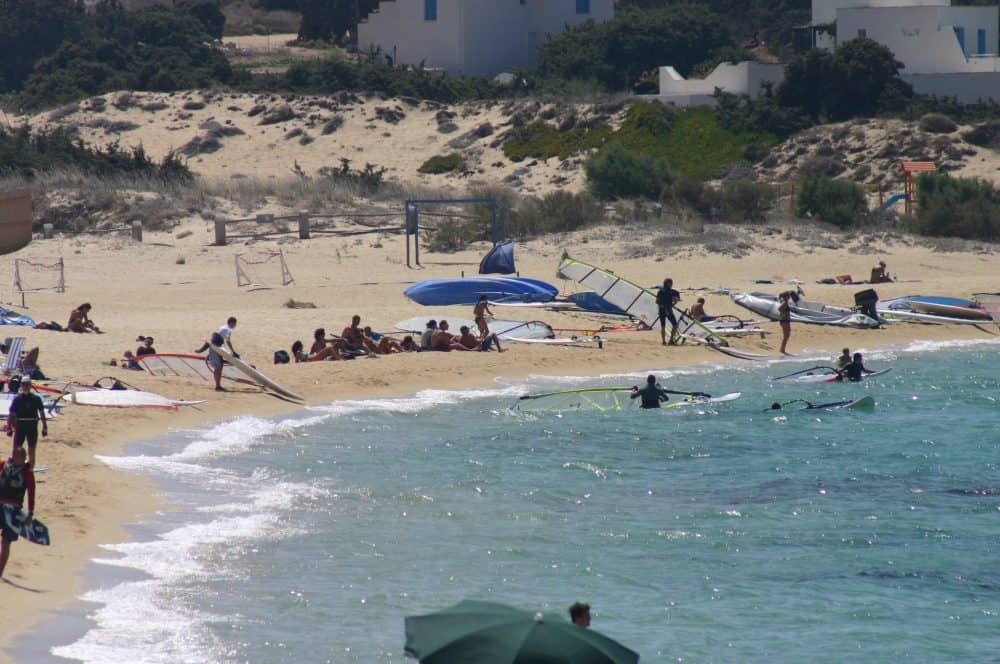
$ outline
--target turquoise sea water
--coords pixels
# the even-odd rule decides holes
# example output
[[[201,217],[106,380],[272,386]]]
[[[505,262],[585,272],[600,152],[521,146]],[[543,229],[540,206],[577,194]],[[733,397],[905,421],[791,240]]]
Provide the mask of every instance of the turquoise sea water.
[[[403,662],[403,616],[434,611],[466,598],[492,599],[526,608],[563,609],[576,600],[591,602],[595,628],[637,650],[645,662],[954,661],[995,661],[1000,643],[1000,475],[1000,345],[949,348],[928,345],[868,355],[868,365],[894,371],[867,384],[797,385],[768,379],[815,363],[692,367],[658,374],[667,387],[722,393],[742,391],[742,399],[710,409],[682,408],[666,411],[519,415],[506,409],[521,393],[559,387],[639,383],[644,376],[536,380],[475,393],[423,392],[411,398],[334,404],[284,421],[243,417],[205,431],[185,432],[140,445],[107,463],[154,478],[165,486],[174,508],[150,519],[141,541],[110,546],[97,564],[120,572],[86,594],[92,626],[82,637],[52,652],[93,662]],[[763,411],[771,402],[803,398],[822,403],[866,394],[877,398],[875,411]]]

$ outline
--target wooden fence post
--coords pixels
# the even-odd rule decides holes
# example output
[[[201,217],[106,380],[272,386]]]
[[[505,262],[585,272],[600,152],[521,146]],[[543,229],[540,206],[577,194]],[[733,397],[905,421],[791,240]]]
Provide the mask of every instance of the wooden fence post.
[[[132,221],[131,234],[133,240],[142,244],[143,240],[143,224],[141,220],[137,219]]]
[[[300,212],[298,216],[299,232],[299,238],[304,240],[306,239],[310,239],[310,220],[308,212]]]
[[[52,239],[54,236],[54,225],[51,223],[44,223],[42,229],[43,239]]]
[[[226,239],[226,219],[215,219],[215,246],[224,246],[227,244]]]

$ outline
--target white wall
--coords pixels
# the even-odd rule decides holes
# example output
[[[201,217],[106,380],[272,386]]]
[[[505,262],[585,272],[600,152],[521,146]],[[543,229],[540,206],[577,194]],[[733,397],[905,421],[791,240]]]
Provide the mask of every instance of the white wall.
[[[363,54],[373,47],[380,47],[384,55],[395,56],[395,64],[419,65],[423,60],[427,67],[443,68],[452,71],[461,71],[464,65],[464,45],[463,14],[465,6],[465,0],[438,0],[437,21],[424,21],[424,0],[384,0],[379,3],[378,10],[370,14],[367,20],[358,25],[358,48]]]
[[[424,0],[381,0],[379,9],[358,26],[358,49],[365,53],[373,45],[380,46],[384,53],[391,55],[395,49],[397,64],[417,65],[423,60],[427,67],[442,68],[453,73],[471,75],[491,75],[517,68],[526,68],[534,62],[538,47],[549,34],[558,34],[568,25],[574,25],[590,19],[601,21],[613,18],[614,0],[590,0],[590,14],[576,14],[576,0],[523,0],[471,0],[438,0],[438,21],[424,21]]]
[[[520,0],[465,0],[466,8],[463,30],[466,36],[464,61],[461,71],[467,74],[496,74],[509,69],[524,69],[533,62],[532,53],[528,51],[527,36],[524,31],[529,15],[529,5],[520,5]]]
[[[949,6],[952,0],[812,0],[812,24],[832,23],[836,21],[838,9],[845,8],[878,7],[904,7],[927,6]]]
[[[974,103],[980,100],[991,100],[1000,104],[1000,70],[991,72],[902,75],[903,80],[910,84],[918,94],[930,94],[947,97],[957,97],[960,103]]]
[[[837,16],[837,45],[863,35],[887,46],[904,66],[903,73],[912,74],[927,73],[968,72],[993,69],[989,58],[975,58],[969,61],[960,46],[953,27],[961,24],[965,29],[966,49],[975,53],[977,29],[986,29],[988,51],[996,51],[998,12],[997,7],[912,7],[908,8],[856,8],[839,10]]]
[[[721,63],[705,79],[685,79],[671,66],[659,67],[659,92],[656,96],[659,100],[681,106],[705,105],[716,103],[712,97],[716,88],[735,94],[745,94],[755,97],[759,94],[762,82],[769,81],[776,84],[783,80],[783,65],[768,64],[752,62]]]

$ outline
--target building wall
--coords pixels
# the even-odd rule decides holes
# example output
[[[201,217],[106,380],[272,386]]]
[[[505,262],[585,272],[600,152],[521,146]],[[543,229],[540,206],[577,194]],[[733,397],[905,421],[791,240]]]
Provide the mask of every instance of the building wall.
[[[964,26],[966,50],[970,53],[975,53],[977,29],[986,29],[986,41],[991,52],[996,50],[997,41],[998,9],[994,7],[897,7],[893,8],[852,8],[839,10],[837,16],[837,44],[842,44],[851,39],[864,36],[886,45],[904,65],[903,73],[912,74],[988,71],[994,66],[990,58],[974,58],[969,60],[959,44],[954,26]]]
[[[722,63],[716,67],[710,75],[703,79],[685,79],[671,66],[659,67],[659,94],[654,96],[661,101],[679,106],[714,105],[715,101],[713,95],[716,88],[735,94],[745,94],[755,98],[759,93],[763,82],[771,82],[776,85],[783,80],[784,69],[782,65],[768,64],[752,62]]]
[[[374,47],[380,49],[384,55],[394,56],[394,64],[418,65],[423,61],[427,67],[441,68],[451,71],[461,71],[464,65],[464,0],[437,0],[437,21],[424,21],[424,0],[382,0],[377,11],[370,14],[367,20],[358,25],[358,48],[363,53]]]
[[[569,26],[591,19],[602,21],[613,18],[614,0],[590,0],[590,13],[576,14],[577,0],[438,0],[438,21],[424,21],[424,0],[381,0],[379,9],[358,26],[358,49],[364,52],[374,46],[381,47],[382,52],[391,55],[396,52],[396,64],[418,65],[422,60],[427,67],[441,68],[453,73],[471,75],[492,75],[513,69],[529,67],[534,62],[538,47],[549,34],[557,34]]]
[[[992,72],[902,75],[902,78],[913,87],[918,94],[935,95],[947,97],[955,97],[962,103],[974,103],[980,100],[991,100],[1000,104],[1000,71]]]
[[[530,7],[526,2],[523,6],[519,0],[465,0],[466,8],[463,30],[466,36],[466,53],[461,73],[494,75],[506,70],[527,68],[533,61],[532,52],[528,48],[525,26],[528,22]]]
[[[837,11],[842,8],[887,7],[949,6],[952,0],[812,0],[812,24],[834,23],[837,18]]]

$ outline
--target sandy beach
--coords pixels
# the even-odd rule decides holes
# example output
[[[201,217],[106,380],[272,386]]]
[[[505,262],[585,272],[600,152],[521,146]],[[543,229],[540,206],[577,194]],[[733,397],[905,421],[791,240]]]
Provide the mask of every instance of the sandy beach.
[[[194,218],[168,232],[147,232],[143,245],[117,235],[85,235],[36,241],[3,261],[8,271],[17,257],[41,261],[63,257],[67,292],[28,292],[25,313],[38,320],[65,322],[71,309],[83,302],[93,303],[92,319],[107,333],[82,335],[9,327],[5,335],[27,335],[27,348],[38,345],[42,370],[51,377],[89,383],[108,374],[171,398],[205,400],[203,404],[176,411],[107,409],[68,405],[50,426],[50,436],[39,444],[39,464],[49,469],[39,476],[36,513],[50,527],[54,545],[47,548],[16,542],[0,593],[6,605],[15,607],[0,643],[4,648],[82,592],[79,573],[101,544],[123,540],[124,526],[157,508],[158,498],[142,479],[110,470],[94,456],[118,454],[126,442],[145,439],[173,429],[200,426],[247,413],[265,417],[294,411],[302,407],[240,384],[223,394],[213,392],[209,383],[191,379],[161,378],[102,364],[136,347],[136,335],[152,335],[159,352],[189,353],[230,315],[239,317],[232,343],[242,356],[314,405],[336,400],[408,395],[425,388],[458,389],[492,385],[498,377],[516,379],[534,375],[591,375],[704,363],[741,363],[703,347],[661,347],[657,333],[610,333],[603,349],[511,346],[508,353],[416,353],[344,362],[272,365],[272,354],[299,339],[308,342],[316,326],[338,334],[356,312],[376,330],[391,332],[394,322],[415,316],[470,317],[469,308],[426,309],[407,300],[401,292],[414,280],[474,273],[487,245],[455,254],[424,253],[422,269],[407,269],[402,235],[299,238],[293,233],[247,245],[212,246],[212,224]],[[608,226],[517,244],[519,274],[546,280],[568,293],[579,288],[554,276],[562,252],[611,269],[648,287],[671,275],[688,306],[701,294],[684,289],[721,287],[778,292],[792,279],[802,280],[810,299],[853,306],[853,293],[866,286],[816,286],[817,279],[848,273],[861,280],[881,257],[901,282],[878,286],[882,298],[919,293],[967,297],[977,291],[996,291],[996,255],[976,244],[949,253],[902,235],[807,234],[794,227],[765,226],[734,230],[745,248],[741,257],[709,250],[710,242],[683,245],[655,240],[675,229]],[[969,326],[898,325],[871,331],[795,325],[789,349],[796,354],[874,348],[920,340],[993,339],[993,332]],[[255,276],[272,289],[237,288],[233,256],[238,252],[283,249],[294,284],[281,287],[276,263],[264,264]],[[595,329],[600,323],[578,314],[507,309],[496,312],[503,318],[542,319],[559,329]],[[780,341],[777,323],[765,323],[770,335],[735,342],[740,348],[774,354]],[[706,293],[708,313],[749,315],[725,296]],[[315,304],[315,308],[286,308],[288,299]],[[32,274],[35,285],[51,283],[52,274]],[[760,279],[773,280],[773,285],[754,285]]]

